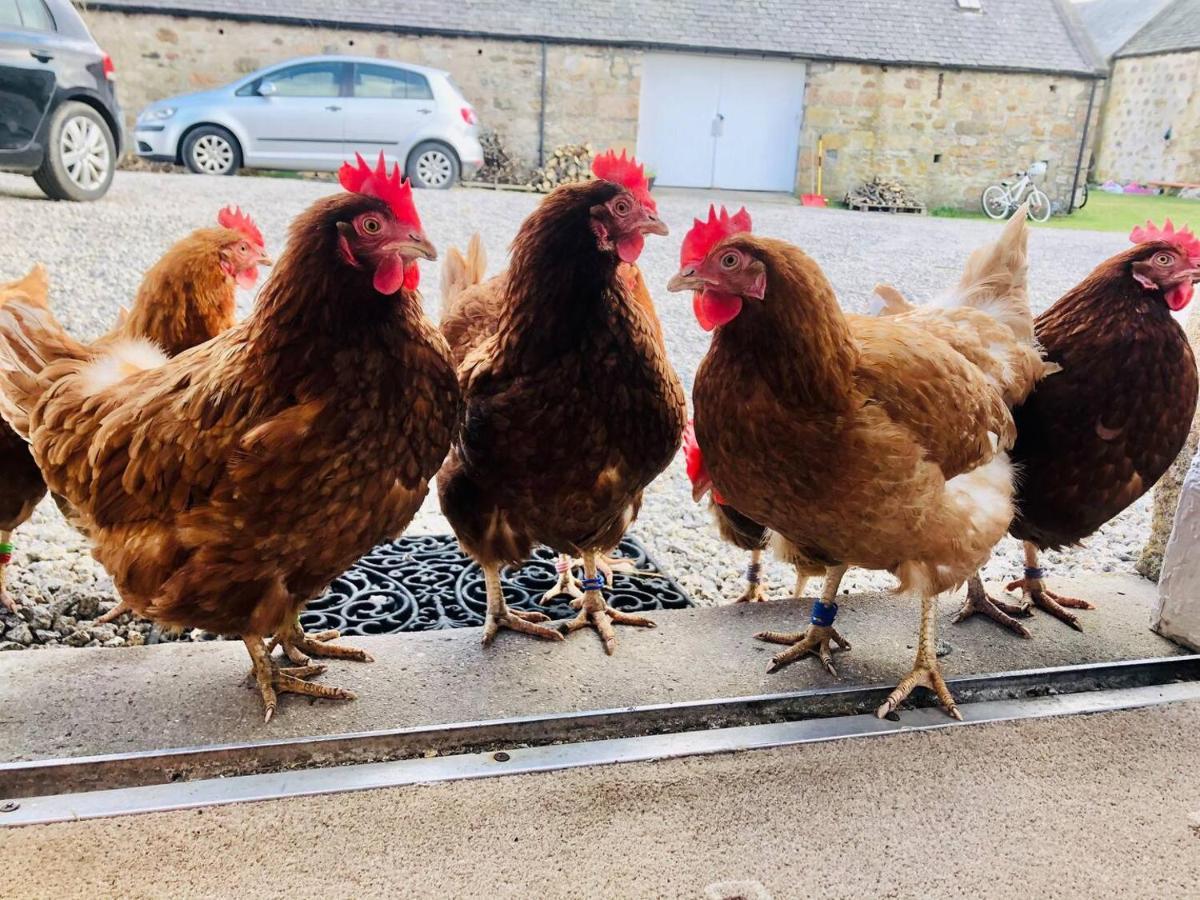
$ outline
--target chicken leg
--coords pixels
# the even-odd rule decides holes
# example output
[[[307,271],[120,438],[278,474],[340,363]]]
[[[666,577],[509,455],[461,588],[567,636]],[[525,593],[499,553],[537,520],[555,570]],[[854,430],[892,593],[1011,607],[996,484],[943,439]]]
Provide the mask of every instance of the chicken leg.
[[[103,624],[113,622],[125,613],[132,609],[124,599],[120,599],[116,606],[96,619],[96,624]]]
[[[1067,609],[1095,609],[1095,606],[1086,600],[1056,594],[1044,588],[1044,571],[1038,566],[1038,547],[1027,540],[1024,544],[1025,556],[1025,577],[1011,582],[1005,588],[1010,591],[1021,588],[1024,600],[1023,608],[1027,611],[1034,605],[1078,631],[1083,630],[1076,616]]]
[[[0,535],[0,606],[12,613],[17,613],[17,605],[7,590],[6,579],[7,567],[11,561],[12,548],[11,541],[11,530],[1,530]]]
[[[963,715],[958,711],[955,701],[942,676],[936,653],[936,622],[937,610],[936,595],[921,597],[921,622],[916,660],[913,669],[897,686],[876,711],[877,718],[884,718],[897,709],[917,686],[925,687],[935,693],[943,709],[952,719],[961,720]]]
[[[557,597],[565,595],[570,596],[574,606],[582,600],[583,592],[572,570],[572,560],[568,554],[559,554],[555,563],[555,567],[558,578],[555,584],[543,594],[539,601],[542,605],[552,603]]]
[[[1013,617],[1028,614],[1026,608],[994,599],[988,595],[978,572],[968,582],[966,599],[953,620],[957,625],[977,613],[982,614],[1022,637],[1028,639],[1032,637],[1027,628]]]
[[[843,650],[850,651],[851,645],[832,625],[837,609],[834,599],[848,566],[833,566],[827,570],[821,601],[815,604],[809,626],[803,632],[778,632],[768,631],[757,633],[754,638],[767,642],[790,645],[787,649],[775,655],[768,666],[768,673],[773,673],[793,661],[809,654],[815,655],[830,674],[836,677],[837,673],[832,661],[831,642]]]
[[[272,652],[276,646],[280,646],[289,660],[297,666],[307,666],[311,661],[310,657],[336,658],[362,662],[373,662],[373,658],[365,651],[343,645],[330,643],[340,637],[340,633],[336,630],[308,633],[303,630],[298,615],[290,624],[283,626],[277,632],[268,649]]]
[[[765,582],[761,574],[761,561],[762,551],[759,547],[751,550],[750,563],[748,563],[745,576],[747,585],[743,593],[733,601],[735,604],[765,602],[769,600]]]
[[[486,563],[482,565],[487,595],[487,610],[482,641],[485,646],[490,645],[501,627],[549,640],[560,641],[564,639],[563,635],[554,628],[540,623],[549,622],[549,617],[543,613],[512,610],[508,608],[503,597],[499,563]]]
[[[345,689],[311,683],[304,679],[323,673],[327,667],[320,665],[305,665],[293,667],[282,667],[271,658],[270,651],[260,636],[242,636],[252,661],[252,675],[260,691],[265,712],[264,722],[270,722],[277,706],[277,694],[286,692],[326,699],[355,700],[355,694]]]
[[[604,599],[602,589],[605,583],[603,577],[597,575],[597,555],[595,551],[584,551],[583,558],[585,577],[583,581],[584,594],[578,615],[560,626],[568,634],[586,627],[592,627],[597,631],[603,643],[606,654],[612,655],[616,646],[615,624],[652,628],[656,627],[655,623],[646,617],[624,613],[609,606]]]

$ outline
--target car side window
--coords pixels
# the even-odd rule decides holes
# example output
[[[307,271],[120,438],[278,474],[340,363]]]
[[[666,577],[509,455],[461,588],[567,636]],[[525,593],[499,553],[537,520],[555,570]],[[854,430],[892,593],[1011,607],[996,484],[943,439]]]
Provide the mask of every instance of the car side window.
[[[356,64],[355,69],[353,96],[357,98],[412,99],[432,99],[432,94],[427,79],[418,73],[392,67],[366,64]]]
[[[322,98],[339,96],[342,68],[342,63],[308,63],[287,68],[265,76],[262,80],[272,82],[276,88],[275,96],[286,97],[315,97]]]
[[[23,28],[20,13],[18,9],[16,0],[0,0],[0,28],[14,28],[19,29]]]
[[[51,32],[56,30],[55,22],[51,13],[43,0],[15,0],[18,8],[23,26],[27,30]],[[0,13],[1,18],[4,13]]]

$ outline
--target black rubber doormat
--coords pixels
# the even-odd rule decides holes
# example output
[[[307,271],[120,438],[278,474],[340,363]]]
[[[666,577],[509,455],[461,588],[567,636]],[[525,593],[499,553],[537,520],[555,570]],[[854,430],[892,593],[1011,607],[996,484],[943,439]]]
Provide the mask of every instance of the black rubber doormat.
[[[323,596],[309,604],[301,620],[306,630],[338,629],[344,635],[365,635],[482,626],[486,610],[486,595],[481,569],[462,553],[453,535],[409,536],[377,547],[334,582]],[[651,575],[615,575],[613,588],[604,591],[611,605],[627,613],[669,608],[686,608],[694,605],[677,583],[665,573],[637,538],[627,536],[621,543],[618,554],[632,559],[638,569],[655,573]],[[544,606],[537,601],[557,580],[554,554],[546,548],[537,548],[532,559],[519,569],[506,570],[502,577],[507,604],[517,609],[542,611],[554,619],[566,619],[576,615],[565,595]]]

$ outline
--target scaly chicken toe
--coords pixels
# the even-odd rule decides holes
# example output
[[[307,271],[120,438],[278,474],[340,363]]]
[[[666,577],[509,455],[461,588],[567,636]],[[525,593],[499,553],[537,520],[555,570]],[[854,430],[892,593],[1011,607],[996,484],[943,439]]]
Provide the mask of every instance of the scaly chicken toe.
[[[836,644],[839,649],[846,651],[851,649],[850,643],[832,626],[822,626],[811,623],[804,632],[779,632],[767,631],[756,633],[755,638],[766,642],[789,645],[788,649],[780,652],[773,657],[768,667],[768,673],[772,673],[792,662],[809,654],[816,655],[830,675],[837,676],[833,661],[831,644]]]
[[[549,617],[542,613],[513,610],[508,607],[503,597],[498,565],[484,565],[485,584],[487,593],[487,608],[482,641],[484,646],[490,645],[502,627],[521,633],[554,641],[560,641],[564,639],[563,635],[555,628],[542,624],[549,621]]]
[[[585,553],[584,558],[585,577],[583,581],[584,595],[580,604],[580,611],[576,617],[561,624],[560,628],[565,635],[587,627],[594,628],[601,638],[606,654],[612,655],[617,644],[614,625],[627,625],[636,627],[653,628],[657,625],[646,617],[625,613],[608,605],[604,599],[602,592],[605,582],[603,577],[597,574],[597,562],[594,554]]]
[[[567,555],[561,555],[556,559],[555,567],[558,578],[554,586],[544,593],[538,601],[543,604],[549,604],[561,596],[571,596],[574,606],[584,595],[571,569],[571,558]]]
[[[132,609],[124,599],[120,599],[118,603],[109,611],[96,618],[96,624],[104,624],[113,622]]]
[[[953,620],[957,625],[977,613],[984,615],[1007,629],[1024,638],[1031,639],[1033,635],[1014,616],[1028,614],[1024,607],[994,599],[987,594],[980,577],[977,573],[968,582],[968,587],[965,601]]]
[[[1067,609],[1079,609],[1086,610],[1095,609],[1094,605],[1083,599],[1059,595],[1046,589],[1044,585],[1044,570],[1036,567],[1026,567],[1024,578],[1012,581],[1006,586],[1006,590],[1011,591],[1020,588],[1025,601],[1023,608],[1028,610],[1031,605],[1048,613],[1079,632],[1083,629],[1076,616]]]
[[[304,633],[298,618],[294,622],[280,629],[268,649],[273,650],[276,645],[281,646],[288,659],[298,666],[308,666],[311,656],[342,659],[363,662],[373,662],[373,658],[365,651],[331,642],[340,637],[338,630],[329,630],[313,633]]]
[[[922,597],[921,623],[916,660],[912,671],[905,676],[876,711],[877,718],[884,718],[895,711],[916,687],[923,687],[935,693],[943,709],[952,719],[961,720],[962,716],[940,670],[936,652],[936,623],[937,605],[935,596]]]
[[[279,693],[291,693],[325,699],[354,700],[356,695],[351,691],[326,685],[314,684],[304,679],[323,673],[326,667],[322,665],[308,665],[296,667],[281,667],[273,660],[261,637],[247,637],[242,638],[252,658],[252,675],[260,692],[264,708],[264,722],[270,722],[276,709]]]
[[[596,565],[599,572],[605,579],[607,586],[612,587],[614,573],[629,576],[652,576],[657,574],[651,571],[638,569],[633,560],[611,554],[597,558]]]

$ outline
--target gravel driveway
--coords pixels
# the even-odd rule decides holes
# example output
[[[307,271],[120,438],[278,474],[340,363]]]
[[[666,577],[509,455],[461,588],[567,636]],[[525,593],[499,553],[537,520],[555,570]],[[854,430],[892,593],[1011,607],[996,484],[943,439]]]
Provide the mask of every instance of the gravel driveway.
[[[172,242],[194,228],[211,224],[223,204],[238,203],[258,220],[272,254],[280,251],[288,222],[311,202],[334,189],[330,183],[259,177],[227,178],[120,172],[105,200],[91,205],[44,201],[30,179],[0,174],[0,280],[19,277],[37,260],[49,267],[53,307],[68,329],[87,339],[109,328],[119,305],[130,301],[143,273]],[[914,298],[926,297],[955,282],[970,250],[996,236],[1000,226],[978,221],[909,217],[801,208],[785,197],[716,195],[727,204],[746,202],[758,231],[798,243],[821,264],[848,310],[864,311],[876,282],[892,282]],[[48,501],[16,536],[10,588],[16,598],[39,607],[27,633],[35,645],[69,635],[75,644],[141,642],[146,626],[73,627],[113,603],[111,582],[88,553],[84,543]],[[649,489],[635,532],[700,604],[722,603],[741,592],[742,555],[719,541],[706,511],[693,504],[681,459]],[[676,268],[679,243],[693,216],[705,213],[710,197],[701,191],[658,191],[660,213],[673,229],[670,238],[649,237],[641,264],[657,301],[671,355],[688,388],[709,340],[694,322],[688,300],[665,292],[665,283]],[[530,194],[461,189],[448,192],[421,192],[416,199],[427,231],[439,249],[463,245],[473,232],[481,231],[494,273],[502,268],[508,242],[539,198]],[[1046,229],[1035,231],[1031,244],[1031,283],[1035,312],[1042,309],[1127,242],[1121,234]],[[1149,527],[1149,499],[1145,498],[1090,540],[1088,549],[1044,555],[1051,573],[1130,571]],[[1020,545],[1006,538],[984,573],[993,584],[1021,573]],[[410,530],[417,532],[449,531],[432,495]],[[848,591],[890,584],[890,575],[852,570],[842,585]],[[0,616],[0,647],[26,643],[21,621]],[[439,293],[437,266],[423,265],[426,309],[436,315]],[[773,564],[769,574],[778,594],[792,585],[787,569]],[[252,295],[240,296],[241,313],[250,310]]]

